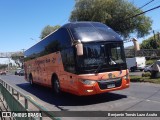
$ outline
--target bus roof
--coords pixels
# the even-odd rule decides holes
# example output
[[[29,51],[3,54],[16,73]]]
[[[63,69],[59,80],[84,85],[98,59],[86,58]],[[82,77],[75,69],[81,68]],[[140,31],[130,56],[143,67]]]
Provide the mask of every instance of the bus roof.
[[[55,31],[51,33],[44,38],[36,44],[31,47],[27,50],[25,52],[25,56],[26,54],[28,56],[40,53],[39,54],[43,52],[46,48],[46,47],[52,43],[57,40],[61,43],[59,44],[66,44],[67,40],[71,42],[70,43],[74,41],[79,40],[83,43],[88,42],[92,42],[109,41],[109,42],[116,41],[122,41],[122,40],[119,35],[115,32],[109,27],[104,24],[97,22],[72,22],[64,25],[62,27]],[[70,33],[61,31],[65,29],[65,31],[69,30],[70,32]],[[67,38],[63,38],[67,36],[71,36],[66,39]]]
[[[122,41],[122,40],[118,34],[109,27],[104,24],[103,24],[99,22],[92,22],[88,21],[86,22],[74,22],[68,23],[63,26],[62,27],[62,28],[66,28],[70,30],[73,36],[74,40],[80,40],[82,42],[100,41]]]

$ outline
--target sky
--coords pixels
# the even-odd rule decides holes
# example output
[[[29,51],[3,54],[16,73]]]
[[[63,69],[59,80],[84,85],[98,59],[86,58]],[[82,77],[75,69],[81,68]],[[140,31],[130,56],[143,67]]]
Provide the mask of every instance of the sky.
[[[71,12],[74,8],[75,0],[0,0],[0,16],[1,14],[0,21],[0,52],[9,52],[22,51],[22,49],[27,49],[37,43],[40,39],[39,37],[42,30],[46,25],[62,25],[68,22]],[[153,21],[152,29],[157,30],[155,31],[160,31],[160,8],[147,13],[146,15],[150,17]],[[150,1],[151,0],[128,0],[138,7],[140,7],[146,3]],[[142,9],[146,10],[156,6],[160,5],[160,0],[153,0],[155,1]],[[131,45],[134,43],[126,43],[126,45]],[[141,42],[142,40],[143,39],[138,40]]]

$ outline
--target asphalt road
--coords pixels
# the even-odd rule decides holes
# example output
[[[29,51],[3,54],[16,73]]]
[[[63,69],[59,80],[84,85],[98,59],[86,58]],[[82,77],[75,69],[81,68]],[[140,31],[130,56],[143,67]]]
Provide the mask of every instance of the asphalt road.
[[[67,111],[160,111],[160,85],[153,84],[149,83],[131,83],[131,84],[130,88],[118,91],[111,92],[104,94],[92,96],[82,97],[75,96],[70,94],[63,94],[63,96],[59,97],[55,97],[52,93],[50,89],[42,87],[37,85],[33,87],[30,86],[28,82],[25,81],[23,77],[19,76],[11,75],[7,75],[5,76],[0,76],[0,79],[2,79],[15,88],[22,92],[26,95],[31,96],[36,101],[43,106],[52,111],[62,111],[60,110]],[[70,120],[110,120],[108,119],[115,120],[159,120],[160,118],[156,117],[155,118],[147,117],[132,117],[134,118],[128,117],[117,117],[119,118],[113,117],[112,118],[106,117],[102,117],[98,118],[96,117],[92,118],[90,117],[84,118],[78,117],[74,118],[69,117],[66,117],[61,119]]]

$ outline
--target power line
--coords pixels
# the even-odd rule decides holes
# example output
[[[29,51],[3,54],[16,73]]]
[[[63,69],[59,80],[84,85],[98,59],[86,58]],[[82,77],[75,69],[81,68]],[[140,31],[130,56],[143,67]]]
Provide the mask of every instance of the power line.
[[[153,7],[157,5],[160,1],[158,0],[154,0],[154,2],[146,6],[145,5],[145,9],[148,9]],[[143,9],[143,11],[144,11],[144,10]]]
[[[125,19],[126,20],[136,17],[143,14],[156,9],[160,8],[160,4],[159,6],[157,6],[148,10],[145,11],[132,16]]]
[[[130,17],[129,15],[127,18],[123,19],[124,20],[119,23],[124,23],[124,21],[134,18],[138,16],[146,13],[156,9],[160,8],[160,5],[155,7],[140,13],[134,15]],[[152,0],[148,2],[142,6],[138,9],[135,11],[137,11],[146,6],[155,0]],[[126,39],[128,40],[124,40],[125,42],[126,43],[131,41],[131,39]]]
[[[126,18],[124,18],[120,20],[118,20],[118,24],[124,24],[125,22],[126,21],[136,17],[143,14],[156,9],[160,8],[160,5],[155,7],[140,13],[130,16]],[[126,27],[128,27],[128,28],[132,26],[128,26],[128,23]],[[149,4],[149,3],[148,2],[148,4]]]
[[[152,0],[148,2],[143,5],[135,10],[134,13],[139,11],[140,10],[144,7],[148,5],[154,1],[155,0]],[[129,17],[134,14],[130,14],[126,16]]]
[[[136,10],[139,10],[146,6],[154,1],[155,0],[152,0],[148,2],[147,3],[140,7],[138,7],[140,8]]]
[[[145,11],[132,16],[124,19],[123,18],[123,22],[122,20],[118,22],[122,24],[123,23],[124,25],[125,22],[124,21],[126,21],[136,17],[143,14],[156,9],[160,8],[160,4],[159,6],[157,6],[148,10]],[[130,27],[132,26],[128,26],[128,28]]]

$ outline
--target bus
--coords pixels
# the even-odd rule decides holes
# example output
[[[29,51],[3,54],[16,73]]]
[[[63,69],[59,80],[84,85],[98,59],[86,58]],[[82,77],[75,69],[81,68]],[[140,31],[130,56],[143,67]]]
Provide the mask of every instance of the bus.
[[[127,68],[125,57],[123,42],[120,36],[109,27],[104,24],[97,22],[72,22],[64,25],[57,30],[47,36],[39,42],[24,52],[24,62],[25,78],[31,85],[38,84],[52,88],[54,93],[52,94],[59,94],[62,92],[66,92],[80,96],[84,96],[105,93],[111,91],[124,89],[129,87],[130,83],[129,72]]]

